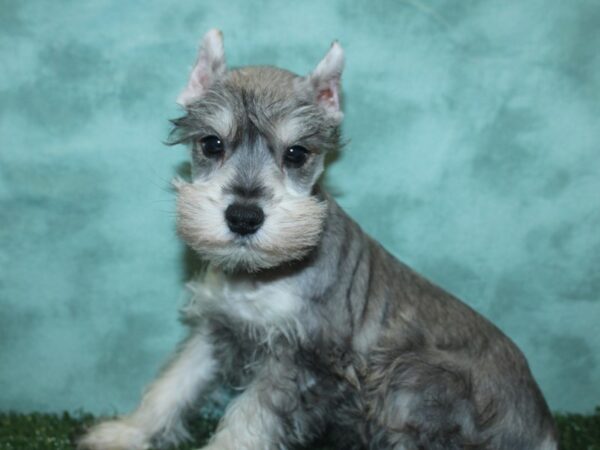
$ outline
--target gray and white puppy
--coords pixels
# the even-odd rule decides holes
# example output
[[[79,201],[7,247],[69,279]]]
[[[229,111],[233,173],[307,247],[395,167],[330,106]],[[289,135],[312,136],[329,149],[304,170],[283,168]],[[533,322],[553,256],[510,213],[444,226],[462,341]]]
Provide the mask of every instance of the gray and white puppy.
[[[178,99],[187,114],[176,121],[171,141],[191,144],[193,175],[191,182],[176,180],[178,229],[183,239],[209,263],[205,275],[191,284],[192,298],[182,313],[191,332],[156,381],[147,390],[139,407],[127,417],[97,425],[80,442],[81,447],[96,450],[136,450],[174,443],[187,436],[181,420],[186,412],[221,380],[244,389],[232,402],[206,450],[276,450],[308,444],[323,433],[335,436],[338,449],[454,450],[556,450],[556,435],[551,414],[521,352],[500,330],[468,307],[402,264],[362,231],[318,185],[326,154],[338,147],[341,116],[339,94],[344,52],[336,42],[311,74],[304,77],[273,67],[248,67],[226,70],[221,32],[213,29],[205,36],[187,87]]]

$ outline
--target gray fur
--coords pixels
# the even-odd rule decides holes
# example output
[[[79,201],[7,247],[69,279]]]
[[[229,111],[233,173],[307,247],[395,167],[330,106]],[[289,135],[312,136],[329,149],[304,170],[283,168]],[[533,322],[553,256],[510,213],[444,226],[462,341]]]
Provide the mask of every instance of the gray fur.
[[[316,87],[332,84],[269,67],[247,67],[227,72],[204,90],[203,95],[186,106],[186,116],[176,120],[171,142],[191,143],[194,179],[193,183],[178,182],[180,235],[210,263],[207,275],[192,285],[194,295],[182,314],[192,336],[205,333],[222,381],[253,393],[248,402],[256,408],[256,413],[243,415],[249,403],[235,403],[208,449],[245,448],[283,449],[310,443],[327,432],[339,449],[454,450],[556,450],[556,435],[551,414],[521,352],[498,328],[447,292],[434,285],[394,258],[362,230],[317,183],[325,154],[339,145],[339,117],[318,105]],[[210,186],[223,204],[214,206],[215,224],[227,228],[218,216],[231,201],[254,202],[271,212],[285,206],[287,197],[313,203],[298,203],[308,214],[291,223],[273,213],[265,220],[293,229],[283,238],[277,235],[269,241],[252,237],[241,239],[206,232],[197,202],[205,201],[200,191]],[[313,152],[307,165],[297,170],[284,170],[280,164],[285,147],[301,143]],[[196,140],[210,134],[218,134],[226,143],[226,157],[220,162],[203,157]],[[262,436],[248,435],[253,443],[236,441],[227,429],[243,429],[238,415],[252,421],[256,414],[263,419],[255,424]],[[278,125],[294,117],[294,141],[284,143]],[[98,444],[100,431],[82,443],[92,449],[123,447]],[[133,419],[128,422],[143,431],[147,425]],[[134,415],[144,412],[151,400],[146,399]],[[327,64],[321,63],[317,75],[327,72]],[[253,312],[253,304],[264,309]],[[232,118],[215,121],[216,116]]]
[[[258,278],[292,277],[301,288],[309,306],[305,319],[310,329],[309,338],[298,343],[282,335],[266,344],[263,338],[220,315],[203,317],[200,324],[213,330],[226,374],[243,374],[246,367],[256,368],[245,377],[260,376],[265,386],[263,402],[276,409],[287,429],[285,445],[306,444],[326,429],[340,434],[339,449],[436,449],[526,450],[539,448],[548,434],[555,435],[551,415],[521,352],[500,330],[454,297],[435,286],[398,261],[364,233],[339,207],[332,199],[328,198],[329,210],[322,241],[307,261],[253,275]],[[296,435],[294,421],[302,421],[304,434]],[[398,396],[411,396],[407,405]],[[233,385],[246,383],[235,376]],[[193,318],[189,322],[193,327],[197,322]]]

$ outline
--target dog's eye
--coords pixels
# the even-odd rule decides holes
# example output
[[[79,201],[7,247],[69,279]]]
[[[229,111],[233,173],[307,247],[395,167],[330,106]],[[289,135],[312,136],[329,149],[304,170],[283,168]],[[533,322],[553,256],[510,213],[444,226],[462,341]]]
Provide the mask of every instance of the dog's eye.
[[[306,148],[299,145],[295,145],[288,148],[284,153],[283,159],[285,165],[289,167],[298,168],[305,164],[309,156],[309,152]]]
[[[200,142],[202,149],[203,154],[208,158],[215,158],[221,156],[224,150],[224,146],[222,141],[219,137],[212,135],[201,138]]]

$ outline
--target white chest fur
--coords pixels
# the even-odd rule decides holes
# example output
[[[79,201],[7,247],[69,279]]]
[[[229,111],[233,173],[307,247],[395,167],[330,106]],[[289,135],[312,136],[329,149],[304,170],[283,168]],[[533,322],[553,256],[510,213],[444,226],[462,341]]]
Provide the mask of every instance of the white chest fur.
[[[271,338],[273,333],[284,334],[289,338],[302,339],[304,335],[303,318],[305,311],[305,305],[303,300],[298,294],[293,283],[285,279],[266,282],[258,281],[247,275],[241,276],[226,274],[216,268],[209,268],[203,279],[189,283],[188,286],[192,293],[192,298],[184,310],[184,314],[189,317],[208,317],[215,314],[226,317],[232,321],[255,331],[262,335],[267,339]]]

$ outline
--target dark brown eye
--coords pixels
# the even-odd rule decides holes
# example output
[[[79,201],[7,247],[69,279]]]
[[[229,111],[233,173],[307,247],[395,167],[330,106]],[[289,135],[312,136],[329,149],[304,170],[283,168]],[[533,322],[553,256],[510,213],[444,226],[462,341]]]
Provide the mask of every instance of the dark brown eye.
[[[295,168],[299,168],[305,164],[309,156],[309,152],[306,148],[299,145],[295,145],[286,149],[283,156],[283,161],[286,166]]]
[[[218,136],[210,135],[200,139],[200,146],[201,144],[203,154],[208,158],[216,158],[221,156],[224,150],[224,146],[222,141]]]

